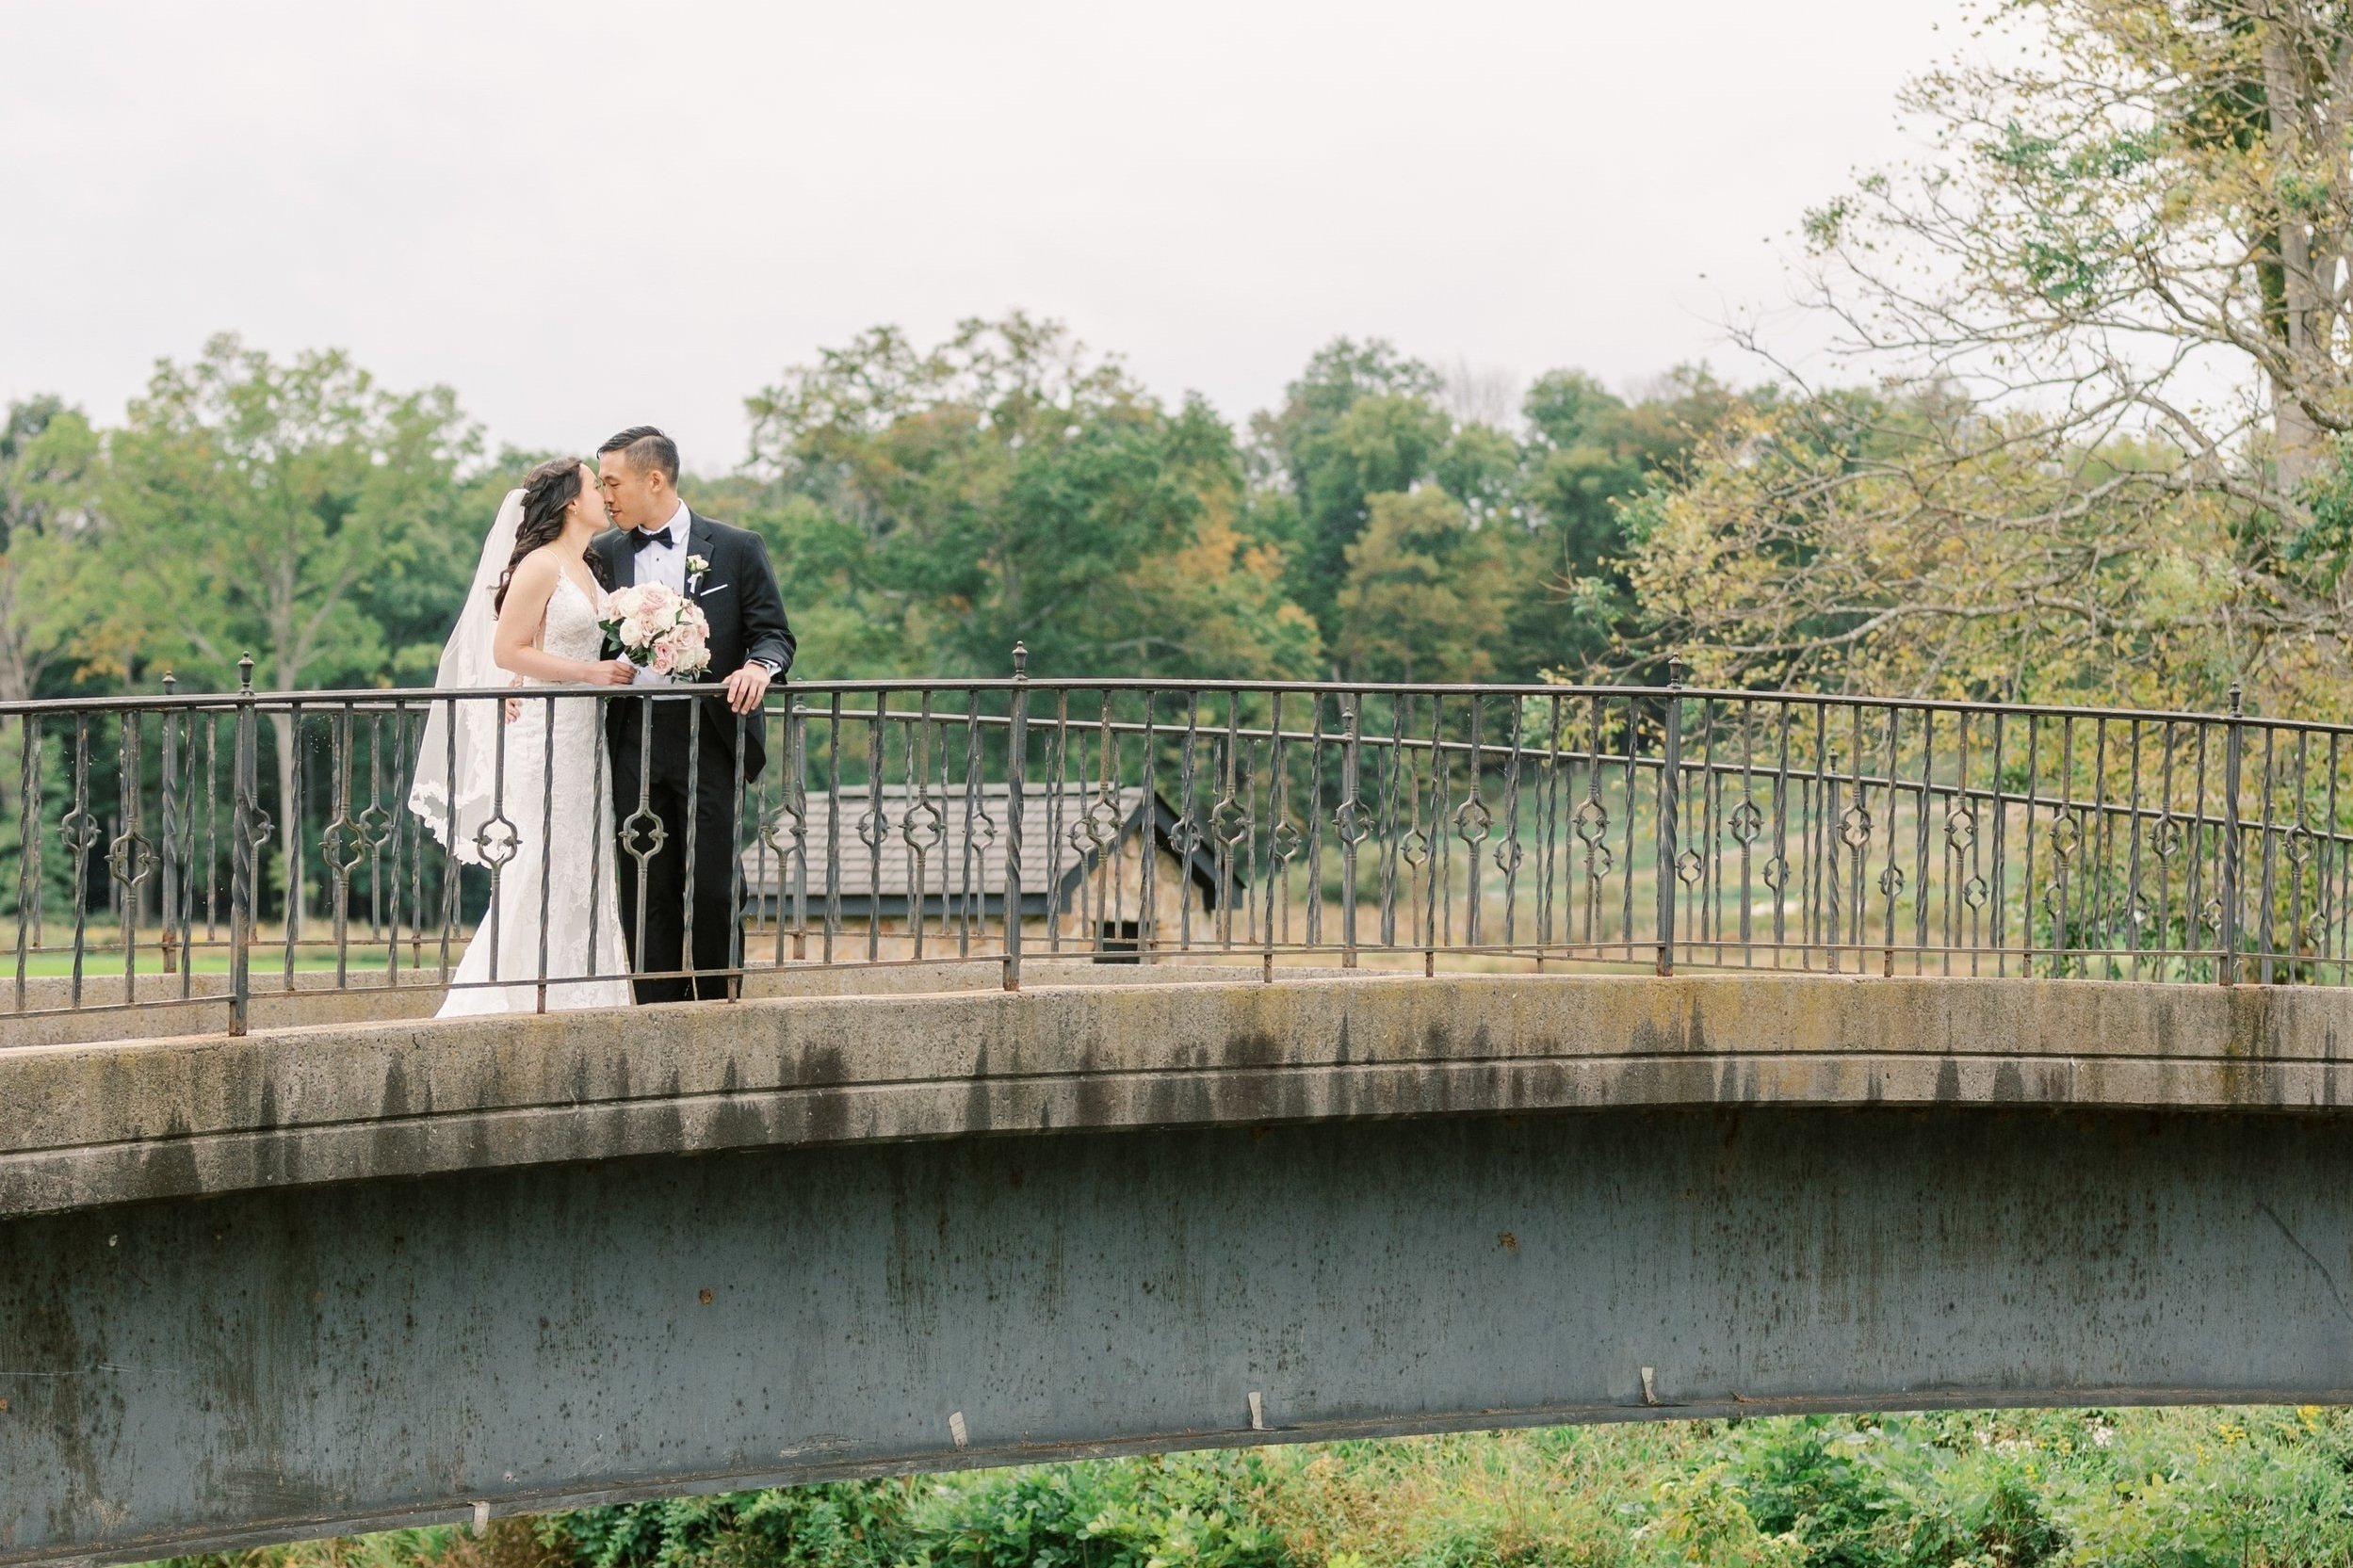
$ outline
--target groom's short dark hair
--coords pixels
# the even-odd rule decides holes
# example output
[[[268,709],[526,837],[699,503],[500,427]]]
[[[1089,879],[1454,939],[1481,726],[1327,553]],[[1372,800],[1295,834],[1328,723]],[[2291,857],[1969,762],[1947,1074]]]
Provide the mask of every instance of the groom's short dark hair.
[[[661,470],[670,485],[675,486],[680,466],[678,451],[674,442],[655,426],[639,426],[625,429],[611,436],[597,448],[599,455],[621,451],[632,467],[641,471],[650,466]]]

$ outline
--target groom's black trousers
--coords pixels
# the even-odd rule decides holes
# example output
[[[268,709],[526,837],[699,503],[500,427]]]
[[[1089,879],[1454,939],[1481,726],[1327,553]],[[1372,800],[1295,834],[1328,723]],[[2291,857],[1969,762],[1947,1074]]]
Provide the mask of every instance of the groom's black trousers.
[[[634,973],[654,976],[686,969],[686,911],[692,908],[692,978],[651,978],[633,981],[638,1003],[727,998],[734,982],[722,973],[735,963],[735,828],[738,766],[734,747],[735,716],[704,700],[621,698],[609,701],[614,818],[619,833],[616,883],[621,921]],[[642,873],[632,849],[646,849],[651,840],[648,817],[660,824],[662,843],[646,856]],[[698,735],[690,715],[696,705],[703,708]],[[688,849],[690,822],[694,842],[690,863]],[[650,749],[645,716],[652,709]]]

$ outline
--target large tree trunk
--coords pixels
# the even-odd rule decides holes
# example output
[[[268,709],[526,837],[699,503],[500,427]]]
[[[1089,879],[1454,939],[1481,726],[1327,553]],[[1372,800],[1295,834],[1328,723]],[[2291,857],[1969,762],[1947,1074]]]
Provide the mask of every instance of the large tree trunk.
[[[2320,467],[2327,455],[2327,435],[2305,411],[2293,389],[2273,377],[2270,389],[2274,413],[2277,475],[2282,514],[2296,516],[2303,510],[2297,495]]]
[[[2284,182],[2272,192],[2279,201],[2279,253],[2282,274],[2285,372],[2270,376],[2281,509],[2292,515],[2301,511],[2298,494],[2325,460],[2327,436],[2301,401],[2333,387],[2338,380],[2332,339],[2334,283],[2322,269],[2333,272],[2342,235],[2313,233],[2311,214],[2285,201]],[[2314,87],[2298,54],[2314,42],[2299,7],[2260,8],[2256,14],[2265,17],[2262,51],[2270,150],[2277,170],[2299,170],[2307,153],[2306,125],[2314,105],[2308,100]]]

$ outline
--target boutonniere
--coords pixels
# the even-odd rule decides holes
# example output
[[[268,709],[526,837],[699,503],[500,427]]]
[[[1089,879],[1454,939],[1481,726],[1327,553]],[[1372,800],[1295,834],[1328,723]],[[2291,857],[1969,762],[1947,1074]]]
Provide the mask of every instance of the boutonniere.
[[[692,582],[707,574],[710,565],[707,558],[698,554],[690,554],[686,559],[687,574],[690,581],[690,591]]]

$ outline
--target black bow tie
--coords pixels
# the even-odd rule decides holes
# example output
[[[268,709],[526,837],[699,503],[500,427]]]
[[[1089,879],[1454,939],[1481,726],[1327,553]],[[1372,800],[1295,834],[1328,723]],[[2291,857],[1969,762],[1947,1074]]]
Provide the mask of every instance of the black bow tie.
[[[673,542],[672,534],[667,525],[662,530],[650,532],[641,529],[631,534],[631,546],[634,551],[641,551],[657,543],[668,549]]]

